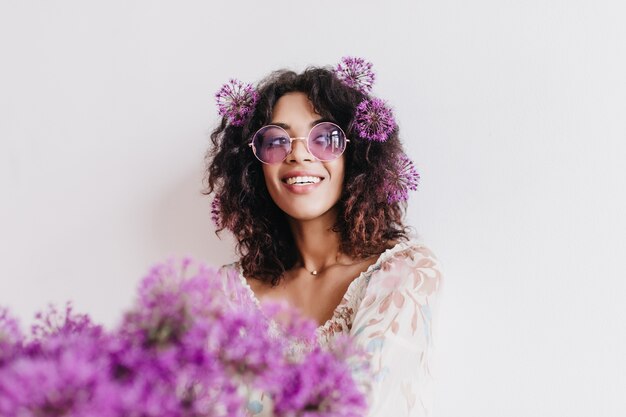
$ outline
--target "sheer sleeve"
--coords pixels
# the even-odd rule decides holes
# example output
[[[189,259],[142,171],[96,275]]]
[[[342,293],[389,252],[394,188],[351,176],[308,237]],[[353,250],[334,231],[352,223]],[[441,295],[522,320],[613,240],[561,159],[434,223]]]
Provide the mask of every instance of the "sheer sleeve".
[[[221,279],[221,285],[222,291],[225,296],[225,300],[229,305],[239,309],[244,308],[253,308],[255,307],[242,281],[242,278],[239,273],[238,263],[237,262],[225,265],[219,268],[219,275]]]
[[[366,349],[374,377],[368,397],[369,408],[368,417],[419,417],[432,415],[433,389],[434,378],[431,372],[433,337],[432,323],[441,283],[441,274],[436,257],[426,246],[415,243],[382,261],[380,267],[372,273],[363,299],[355,316],[351,332],[358,344]]]

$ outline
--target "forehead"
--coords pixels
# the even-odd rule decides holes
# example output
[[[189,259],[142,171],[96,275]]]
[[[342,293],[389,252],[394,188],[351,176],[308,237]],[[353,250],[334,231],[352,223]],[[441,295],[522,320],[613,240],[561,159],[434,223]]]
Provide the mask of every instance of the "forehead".
[[[312,120],[320,119],[320,115],[316,112],[312,103],[304,93],[300,92],[292,92],[281,96],[274,106],[272,114],[272,123],[280,122],[292,125],[292,124],[296,125],[300,123],[308,124]]]

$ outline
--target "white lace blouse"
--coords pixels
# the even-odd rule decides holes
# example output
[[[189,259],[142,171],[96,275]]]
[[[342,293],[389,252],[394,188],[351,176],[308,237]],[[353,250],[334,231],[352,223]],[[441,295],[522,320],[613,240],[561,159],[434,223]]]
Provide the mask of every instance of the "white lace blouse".
[[[442,282],[442,276],[437,259],[430,249],[418,240],[399,243],[379,256],[378,260],[351,282],[342,300],[336,308],[331,319],[316,329],[318,344],[328,345],[334,336],[341,333],[353,336],[358,344],[366,349],[371,369],[374,373],[374,381],[370,382],[367,395],[369,405],[367,417],[419,417],[432,415],[433,389],[434,378],[432,373],[433,319]],[[259,308],[261,304],[242,275],[239,263],[222,266],[222,272],[235,267],[237,274],[223,274],[224,277],[233,276],[239,278],[225,284],[225,289],[231,296],[241,298]],[[272,417],[270,398],[261,392],[248,390],[248,414],[255,417]]]

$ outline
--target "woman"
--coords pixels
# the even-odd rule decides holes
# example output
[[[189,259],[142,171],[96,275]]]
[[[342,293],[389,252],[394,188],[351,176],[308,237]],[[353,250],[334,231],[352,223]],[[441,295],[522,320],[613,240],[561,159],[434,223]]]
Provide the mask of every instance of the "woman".
[[[402,149],[393,115],[383,102],[368,94],[374,77],[369,63],[357,58],[346,58],[334,69],[310,68],[299,74],[291,71],[276,71],[254,88],[232,79],[217,95],[222,121],[212,134],[213,149],[207,154],[208,194],[215,193],[213,214],[219,230],[228,229],[236,238],[241,260],[222,269],[237,269],[239,279],[225,286],[226,290],[242,289],[250,302],[257,305],[265,299],[284,300],[318,323],[317,334],[319,343],[328,344],[338,333],[351,334],[368,352],[371,366],[376,376],[369,398],[369,416],[429,416],[432,406],[431,348],[432,344],[432,312],[441,276],[436,258],[425,245],[411,238],[402,220],[407,190],[416,188],[418,176]],[[267,399],[249,402],[250,415],[269,415]]]

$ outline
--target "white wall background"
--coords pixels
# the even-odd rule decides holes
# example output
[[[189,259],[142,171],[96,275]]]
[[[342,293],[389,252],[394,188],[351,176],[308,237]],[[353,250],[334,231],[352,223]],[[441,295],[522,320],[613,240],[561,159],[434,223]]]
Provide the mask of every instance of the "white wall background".
[[[626,416],[625,197],[626,116],[626,8],[623,2],[561,0],[453,0],[397,2],[333,1],[194,2],[182,1],[0,1],[0,260],[0,304],[8,306],[27,326],[34,312],[49,303],[72,299],[78,309],[111,326],[130,302],[137,282],[152,264],[171,255],[190,255],[218,266],[234,257],[231,240],[220,241],[213,235],[208,199],[199,195],[208,133],[217,120],[212,94],[231,76],[255,83],[271,69],[335,64],[343,55],[364,56],[373,62],[379,78],[374,91],[395,107],[405,142],[422,175],[421,189],[411,198],[408,218],[443,262],[447,279],[439,316],[437,416]]]

